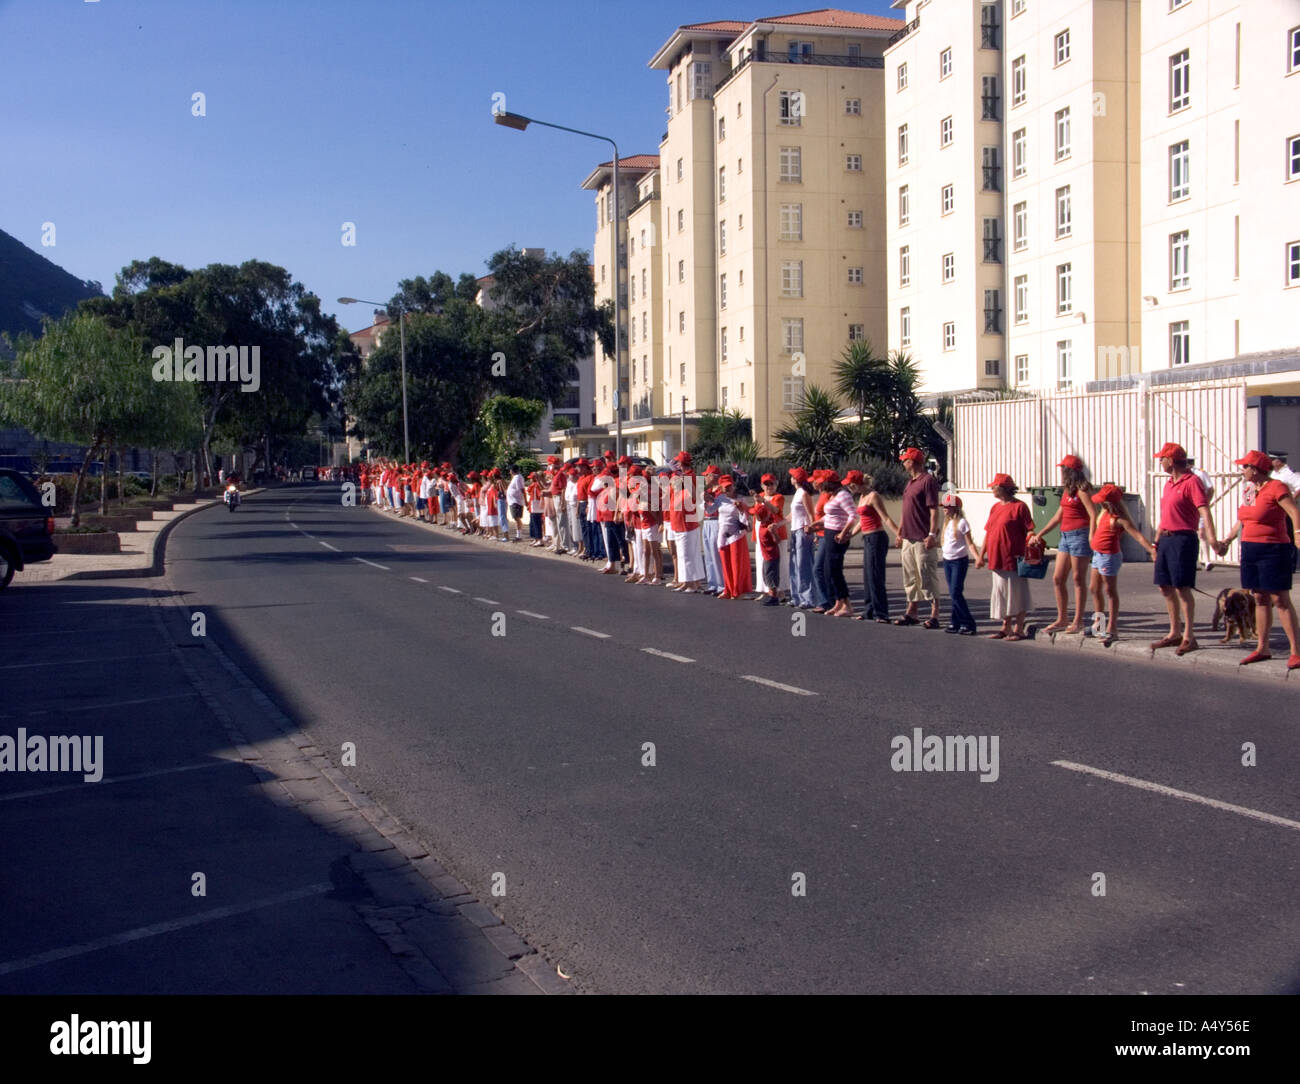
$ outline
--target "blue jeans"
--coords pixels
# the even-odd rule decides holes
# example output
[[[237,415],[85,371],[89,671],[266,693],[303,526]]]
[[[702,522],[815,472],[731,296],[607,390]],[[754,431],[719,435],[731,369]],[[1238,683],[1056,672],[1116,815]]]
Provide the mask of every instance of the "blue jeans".
[[[814,536],[805,533],[801,530],[793,531],[789,568],[789,574],[791,598],[794,604],[810,607],[814,605],[813,576]]]
[[[826,605],[849,600],[849,592],[843,572],[843,566],[848,544],[838,542],[834,533],[828,530],[823,536],[818,550],[814,573],[820,592],[830,601]]]
[[[889,546],[888,534],[883,530],[863,534],[863,565],[864,593],[867,618],[889,619],[889,602],[886,584],[886,559]]]
[[[970,561],[969,556],[956,559],[944,559],[943,563],[947,586],[951,602],[951,627],[976,630],[976,622],[964,597],[964,585]]]

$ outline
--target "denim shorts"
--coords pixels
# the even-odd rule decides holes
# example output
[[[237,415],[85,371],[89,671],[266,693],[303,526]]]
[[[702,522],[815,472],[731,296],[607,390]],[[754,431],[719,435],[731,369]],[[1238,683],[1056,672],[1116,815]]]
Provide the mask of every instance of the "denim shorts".
[[[1057,549],[1061,552],[1071,556],[1086,557],[1090,556],[1092,552],[1088,542],[1089,529],[1084,527],[1068,531],[1061,531]]]
[[[1099,572],[1103,576],[1113,577],[1117,575],[1122,565],[1122,553],[1105,554],[1093,551],[1091,563],[1091,567]]]

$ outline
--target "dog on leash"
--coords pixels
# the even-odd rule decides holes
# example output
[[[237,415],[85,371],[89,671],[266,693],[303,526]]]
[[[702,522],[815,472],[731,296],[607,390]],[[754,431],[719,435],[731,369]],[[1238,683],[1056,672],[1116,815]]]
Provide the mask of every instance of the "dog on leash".
[[[1225,588],[1217,596],[1212,627],[1212,631],[1217,631],[1222,623],[1225,627],[1225,634],[1220,643],[1230,643],[1235,630],[1240,642],[1257,639],[1254,600],[1250,592],[1241,589]]]

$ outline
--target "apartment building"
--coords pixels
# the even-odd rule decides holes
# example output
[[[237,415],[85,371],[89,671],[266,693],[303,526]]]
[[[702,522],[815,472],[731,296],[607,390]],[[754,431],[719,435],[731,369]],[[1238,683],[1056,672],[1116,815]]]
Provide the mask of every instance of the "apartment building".
[[[924,392],[938,394],[1002,387],[1007,380],[1006,338],[1009,301],[1005,280],[1007,160],[1004,122],[1010,103],[1005,95],[1002,4],[912,0],[895,0],[908,19],[885,52],[885,109],[889,142],[886,149],[888,262],[888,346],[909,353],[922,372]]]

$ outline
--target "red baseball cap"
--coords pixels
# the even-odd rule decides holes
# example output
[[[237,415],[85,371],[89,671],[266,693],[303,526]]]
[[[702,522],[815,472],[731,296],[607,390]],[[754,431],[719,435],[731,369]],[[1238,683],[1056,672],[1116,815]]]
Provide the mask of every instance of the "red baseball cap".
[[[474,471],[470,471],[466,477],[470,480],[476,480],[479,476],[478,472]]]
[[[833,470],[827,470],[823,472],[822,484],[831,483],[837,487],[841,485],[841,480],[837,472]]]
[[[631,460],[627,455],[623,455],[617,459],[617,465],[621,466],[625,466],[631,464]]]
[[[1154,454],[1154,458],[1160,459],[1165,458],[1171,458],[1177,460],[1182,460],[1187,458],[1187,454],[1185,450],[1181,445],[1171,442],[1167,442],[1160,450]]]
[[[730,475],[722,475],[719,479],[718,484],[723,487],[729,486],[734,484],[734,478]]]
[[[1091,496],[1094,504],[1113,503],[1122,503],[1124,498],[1123,489],[1115,484],[1107,483]]]
[[[843,481],[844,485],[864,485],[865,481],[864,474],[859,470],[854,469],[846,472]]]
[[[706,467],[705,472],[704,472],[706,476],[711,474],[714,475],[718,475],[721,473],[720,468],[715,465],[711,464]]]
[[[777,479],[775,475],[770,473],[766,473],[761,476],[760,481],[761,484],[771,483],[776,485]]]
[[[960,510],[962,506],[962,502],[960,497],[953,493],[948,493],[943,496],[940,503],[944,507]]]
[[[629,476],[633,476],[640,477],[644,476],[644,469],[639,465],[634,464],[630,467],[628,472]]]
[[[547,461],[548,465],[554,465],[560,462],[559,457],[555,455],[547,455]]]
[[[614,452],[610,449],[605,449],[602,454],[605,457],[609,458],[614,456]]]
[[[906,462],[914,459],[924,461],[925,455],[920,449],[913,447],[908,447],[899,457],[900,462]]]
[[[1273,469],[1272,459],[1262,451],[1253,450],[1248,452],[1245,456],[1234,461],[1238,465],[1249,465],[1265,473],[1271,473]]]
[[[1080,470],[1084,469],[1084,463],[1079,457],[1072,454],[1063,456],[1065,457],[1056,465],[1061,468],[1067,468],[1076,470]]]
[[[804,468],[798,467],[789,468],[788,473],[795,482],[804,483],[810,479],[807,472]]]
[[[687,451],[683,450],[673,457],[675,461],[679,461],[685,464],[689,464],[693,461],[691,454]]]
[[[998,473],[989,484],[990,488],[1000,486],[1015,487],[1014,479],[1009,475],[1004,473]]]

